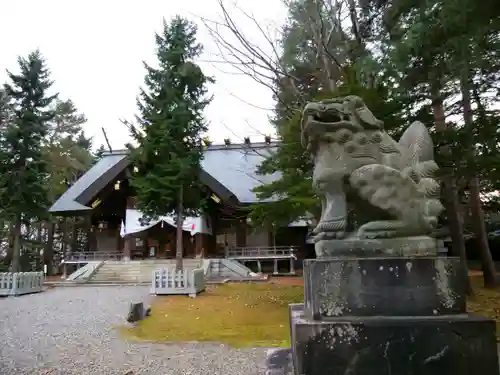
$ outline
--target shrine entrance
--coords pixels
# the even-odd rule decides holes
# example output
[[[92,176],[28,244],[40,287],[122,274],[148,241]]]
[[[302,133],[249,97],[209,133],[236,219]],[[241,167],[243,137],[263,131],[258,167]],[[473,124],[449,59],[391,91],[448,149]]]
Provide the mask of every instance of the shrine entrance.
[[[131,252],[131,259],[137,260],[142,259],[174,258],[175,258],[176,228],[173,227],[163,222],[161,222],[147,229],[142,232],[136,233],[133,236],[135,240],[134,248]]]

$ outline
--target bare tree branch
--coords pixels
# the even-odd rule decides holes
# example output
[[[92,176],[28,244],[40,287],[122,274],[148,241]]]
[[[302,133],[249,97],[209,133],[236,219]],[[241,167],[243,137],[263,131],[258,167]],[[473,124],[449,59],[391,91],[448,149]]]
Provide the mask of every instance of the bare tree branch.
[[[236,8],[257,28],[259,36],[263,37],[270,52],[266,52],[263,48],[242,33],[222,0],[217,0],[222,12],[222,22],[215,21],[200,17],[202,22],[214,40],[222,60],[227,62],[231,61],[237,64],[232,64],[233,68],[250,77],[256,82],[265,86],[277,97],[278,92],[276,83],[284,77],[288,77],[291,81],[298,81],[297,77],[290,74],[280,62],[280,50],[278,44],[278,40],[273,40],[267,31],[262,27],[260,22],[252,15],[237,7]],[[223,31],[227,32],[235,38],[234,44],[228,40]],[[301,94],[297,91],[298,96]]]
[[[252,103],[249,102],[239,97],[233,93],[228,91],[228,94],[238,100],[247,105],[260,110],[269,111],[274,111],[274,108],[269,108],[261,107]]]
[[[361,42],[355,4],[352,0],[313,0],[307,4],[294,1],[282,0],[289,9],[295,8],[299,15],[298,26],[304,28],[304,40],[300,41],[300,32],[296,43],[305,43],[303,50],[307,61],[311,60],[305,55],[316,56],[316,66],[307,67],[302,74],[298,65],[284,59],[287,47],[283,43],[294,26],[288,22],[285,28],[277,27],[272,30],[254,16],[236,4],[232,4],[233,9],[229,9],[224,0],[217,0],[221,12],[220,19],[212,20],[198,16],[215,43],[214,58],[210,60],[214,65],[221,64],[230,65],[237,75],[246,75],[254,81],[270,90],[280,110],[293,116],[300,111],[307,98],[304,94],[309,94],[303,88],[310,84],[321,86],[329,91],[334,91],[344,78],[346,64],[352,63],[352,51],[355,39]],[[244,32],[236,15],[238,13],[242,15],[244,21],[249,21],[254,30]],[[255,108],[261,108],[230,93],[235,98]],[[282,95],[286,91],[286,98]]]

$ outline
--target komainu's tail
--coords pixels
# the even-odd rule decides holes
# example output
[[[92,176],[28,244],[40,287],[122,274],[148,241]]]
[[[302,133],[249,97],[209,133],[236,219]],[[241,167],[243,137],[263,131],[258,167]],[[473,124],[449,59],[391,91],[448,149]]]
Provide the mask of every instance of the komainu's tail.
[[[398,142],[403,153],[404,163],[405,166],[415,166],[423,162],[434,160],[433,143],[432,139],[426,126],[422,123],[418,121],[414,121],[405,131]]]

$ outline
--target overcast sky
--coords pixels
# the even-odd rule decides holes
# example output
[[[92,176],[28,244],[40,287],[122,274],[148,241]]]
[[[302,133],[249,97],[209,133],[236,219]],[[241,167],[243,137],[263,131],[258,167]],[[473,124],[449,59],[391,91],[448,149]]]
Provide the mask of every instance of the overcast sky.
[[[94,148],[105,142],[100,127],[106,128],[113,149],[119,149],[129,140],[127,130],[119,119],[132,119],[136,109],[135,100],[144,77],[143,60],[154,63],[154,32],[161,30],[163,16],[168,20],[178,13],[198,22],[196,15],[220,21],[220,10],[216,0],[147,0],[142,2],[129,0],[71,0],[12,0],[0,2],[0,82],[6,82],[5,69],[17,71],[17,57],[38,48],[45,57],[55,83],[55,88],[63,99],[70,98],[88,119],[85,129],[86,135],[94,137]],[[247,77],[227,73],[231,69],[225,64],[202,62],[201,66],[206,74],[213,76],[217,82],[209,88],[215,97],[206,114],[210,124],[209,137],[218,143],[228,136],[235,142],[248,135],[257,142],[265,134],[272,132],[268,119],[273,102],[270,91]],[[238,6],[254,16],[266,28],[278,28],[284,21],[286,13],[281,0],[238,0]],[[266,48],[266,44],[257,27],[248,19],[229,5],[239,26],[252,39]],[[218,48],[200,22],[198,38],[205,46],[203,61],[221,60],[215,54]]]

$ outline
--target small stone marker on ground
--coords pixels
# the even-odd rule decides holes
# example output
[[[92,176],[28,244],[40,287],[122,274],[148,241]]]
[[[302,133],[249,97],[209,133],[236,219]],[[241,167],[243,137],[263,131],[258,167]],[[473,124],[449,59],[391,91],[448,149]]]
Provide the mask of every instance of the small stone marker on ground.
[[[287,348],[281,349],[272,349],[268,350],[267,354],[266,365],[267,369],[265,375],[293,375],[292,358],[291,349]]]
[[[131,303],[130,305],[128,314],[126,320],[130,323],[134,323],[141,320],[150,315],[151,311],[150,307],[145,308],[143,302],[138,302],[140,303]]]
[[[432,177],[439,170],[433,159],[433,144],[427,129],[422,123],[413,123],[396,143],[384,130],[382,121],[377,120],[359,97],[350,96],[306,105],[303,113],[302,140],[315,157],[313,183],[324,200],[321,220],[313,232],[317,259],[304,261],[304,304],[294,304],[289,307],[293,366],[296,375],[397,375],[401,374],[424,375],[499,375],[495,321],[466,314],[465,279],[466,275],[458,258],[437,256],[436,240],[430,236],[437,224],[437,219],[443,208],[439,200],[439,185]],[[270,353],[267,362],[269,375],[278,368],[280,354]],[[347,215],[348,207],[352,207],[356,223]]]

